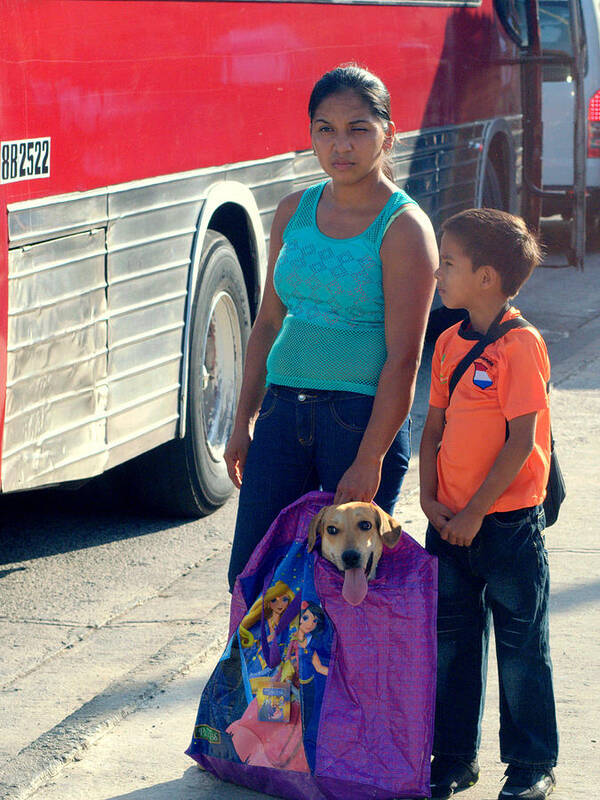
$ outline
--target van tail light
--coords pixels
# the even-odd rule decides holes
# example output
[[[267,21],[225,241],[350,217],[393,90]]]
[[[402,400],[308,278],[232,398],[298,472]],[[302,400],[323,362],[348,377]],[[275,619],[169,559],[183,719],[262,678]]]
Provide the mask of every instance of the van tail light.
[[[600,89],[590,98],[588,113],[588,158],[600,158]]]

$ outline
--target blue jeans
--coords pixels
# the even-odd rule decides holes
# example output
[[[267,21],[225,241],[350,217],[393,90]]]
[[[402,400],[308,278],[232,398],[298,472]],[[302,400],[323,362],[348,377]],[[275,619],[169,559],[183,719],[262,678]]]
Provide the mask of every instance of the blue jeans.
[[[490,615],[493,619],[499,680],[500,706],[500,752],[503,763],[549,767],[556,765],[558,742],[550,653],[548,612],[549,580],[548,558],[542,535],[545,524],[542,506],[487,515],[478,534],[468,548],[448,544],[430,524],[425,538],[427,550],[438,557],[438,669],[434,745],[434,754],[472,760],[479,750],[486,681]]]
[[[302,390],[270,385],[262,403],[244,469],[229,570],[230,589],[234,585],[236,576],[242,571],[254,549],[281,510],[307,492],[320,489],[334,493],[339,480],[354,460],[371,414],[374,397],[350,392]],[[383,461],[381,483],[374,501],[389,514],[393,511],[410,458],[410,420],[407,420],[393,441]]]

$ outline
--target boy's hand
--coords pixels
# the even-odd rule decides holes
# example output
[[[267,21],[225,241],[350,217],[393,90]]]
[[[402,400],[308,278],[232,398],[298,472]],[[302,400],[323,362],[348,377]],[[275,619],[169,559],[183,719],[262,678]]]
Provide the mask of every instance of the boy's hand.
[[[449,520],[440,532],[441,537],[451,544],[469,547],[480,528],[487,511],[514,480],[525,463],[534,446],[537,412],[532,412],[509,420],[509,436],[480,487],[471,498],[465,508]]]
[[[421,505],[422,509],[429,521],[438,532],[440,533],[447,523],[453,516],[452,511],[445,506],[434,499],[429,499],[421,498]]]
[[[469,547],[481,527],[483,520],[483,515],[465,508],[449,520],[440,532],[441,538],[454,545]]]

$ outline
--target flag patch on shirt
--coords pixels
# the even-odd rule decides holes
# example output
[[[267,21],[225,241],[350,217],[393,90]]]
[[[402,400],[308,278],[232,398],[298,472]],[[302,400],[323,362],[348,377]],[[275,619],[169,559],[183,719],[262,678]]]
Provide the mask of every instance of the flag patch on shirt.
[[[481,389],[486,389],[492,385],[492,380],[487,371],[487,367],[485,363],[475,360],[474,365],[475,370],[473,377],[473,383]]]

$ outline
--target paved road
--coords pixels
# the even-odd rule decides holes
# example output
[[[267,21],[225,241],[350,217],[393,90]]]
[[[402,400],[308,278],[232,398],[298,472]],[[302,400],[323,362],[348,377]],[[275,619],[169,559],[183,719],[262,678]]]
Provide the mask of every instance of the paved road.
[[[235,510],[234,500],[208,519],[190,523],[145,517],[111,508],[103,488],[93,486],[83,499],[69,493],[39,493],[1,502],[2,530],[0,541],[0,799],[31,797],[47,800],[177,800],[263,797],[247,791],[226,786],[197,770],[182,753],[188,741],[200,691],[222,646],[227,616],[227,597],[224,587],[228,544]],[[563,751],[556,800],[584,799],[600,781],[597,735],[597,701],[592,683],[600,656],[597,632],[598,549],[595,527],[600,492],[597,484],[600,396],[600,254],[589,254],[584,272],[540,270],[525,288],[517,305],[543,331],[549,343],[553,367],[553,410],[555,431],[569,485],[569,497],[561,519],[548,535],[553,583],[551,624]],[[483,774],[479,785],[463,796],[475,800],[495,800],[502,772],[497,753],[496,689],[492,666],[482,753]],[[417,503],[415,459],[396,514],[415,538],[423,540],[424,520]],[[426,409],[427,367],[425,363],[414,409],[416,437]],[[560,227],[552,229],[560,247]]]

